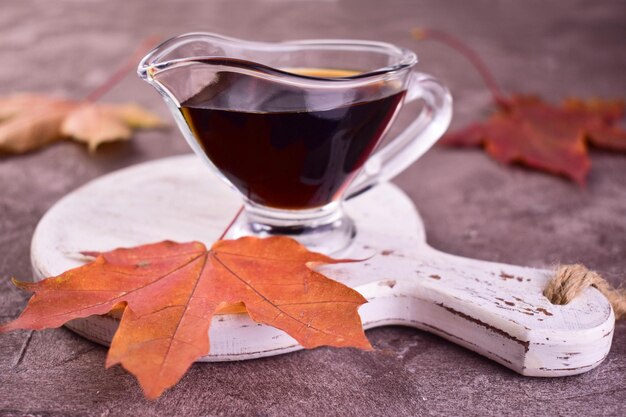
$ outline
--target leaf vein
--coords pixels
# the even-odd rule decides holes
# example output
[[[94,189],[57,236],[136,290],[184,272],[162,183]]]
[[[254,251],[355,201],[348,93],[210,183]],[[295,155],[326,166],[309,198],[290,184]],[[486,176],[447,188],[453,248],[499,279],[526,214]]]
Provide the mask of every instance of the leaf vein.
[[[340,337],[342,336],[312,326],[308,323],[306,323],[291,315],[282,309],[277,305],[273,303],[253,286],[247,282],[239,276],[220,259],[214,251],[210,254],[231,274],[243,283],[250,288],[266,302],[273,306],[275,308],[281,313],[295,321],[304,325],[311,329],[312,329],[324,334],[335,337]],[[281,314],[279,314],[271,320],[274,321]]]

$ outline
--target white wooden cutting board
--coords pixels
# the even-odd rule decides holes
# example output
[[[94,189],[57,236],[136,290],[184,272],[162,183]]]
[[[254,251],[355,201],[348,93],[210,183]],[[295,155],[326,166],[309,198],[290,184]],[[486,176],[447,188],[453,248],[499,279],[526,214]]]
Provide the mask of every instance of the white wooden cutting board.
[[[344,256],[354,258],[373,256],[365,262],[321,267],[324,273],[353,287],[370,301],[359,309],[365,329],[385,325],[405,325],[428,331],[481,354],[523,375],[536,376],[562,376],[583,373],[599,365],[609,352],[614,328],[614,314],[607,300],[592,287],[566,306],[552,305],[541,293],[551,275],[549,271],[463,258],[438,251],[426,245],[424,228],[418,212],[404,193],[392,184],[384,184],[346,203],[347,210],[357,223],[357,239]],[[32,261],[35,279],[56,275],[85,261],[78,253],[85,250],[103,251],[169,239],[181,242],[199,240],[209,245],[217,239],[240,206],[239,197],[208,171],[196,156],[186,155],[142,164],[101,177],[66,196],[47,212],[39,224],[32,240]],[[302,348],[292,338],[279,330],[255,323],[245,314],[215,316],[210,330],[211,352],[202,361],[223,361],[248,359],[285,353]],[[71,321],[67,327],[94,341],[108,345],[117,326],[118,321],[109,315]]]

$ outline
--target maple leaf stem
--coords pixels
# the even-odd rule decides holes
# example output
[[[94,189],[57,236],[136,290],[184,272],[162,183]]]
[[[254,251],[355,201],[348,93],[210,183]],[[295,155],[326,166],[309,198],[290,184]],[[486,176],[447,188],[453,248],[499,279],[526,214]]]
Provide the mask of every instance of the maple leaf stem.
[[[136,68],[138,60],[145,54],[147,50],[155,45],[160,37],[154,36],[150,36],[143,40],[132,55],[107,79],[85,96],[84,100],[88,102],[95,102],[108,92],[123,80],[129,72]]]
[[[487,87],[490,91],[496,106],[503,107],[507,107],[506,101],[492,73],[476,51],[471,48],[464,42],[446,32],[434,29],[424,28],[419,28],[412,31],[413,37],[418,40],[431,40],[440,42],[456,51],[462,55],[474,66],[481,76]]]
[[[244,206],[242,205],[238,210],[225,229],[218,239],[218,241],[223,239],[230,230],[243,211],[244,210]]]

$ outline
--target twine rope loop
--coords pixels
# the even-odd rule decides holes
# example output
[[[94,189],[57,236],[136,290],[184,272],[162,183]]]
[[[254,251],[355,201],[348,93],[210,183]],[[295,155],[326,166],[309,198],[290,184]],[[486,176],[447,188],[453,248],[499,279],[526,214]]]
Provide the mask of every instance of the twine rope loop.
[[[618,319],[626,317],[626,288],[615,288],[597,273],[588,269],[584,265],[578,264],[572,265],[562,265],[558,267],[554,276],[550,281],[544,290],[544,294],[551,303],[561,305],[567,304],[576,297],[584,290],[590,286],[592,286],[599,290],[608,300],[613,308],[616,319]]]

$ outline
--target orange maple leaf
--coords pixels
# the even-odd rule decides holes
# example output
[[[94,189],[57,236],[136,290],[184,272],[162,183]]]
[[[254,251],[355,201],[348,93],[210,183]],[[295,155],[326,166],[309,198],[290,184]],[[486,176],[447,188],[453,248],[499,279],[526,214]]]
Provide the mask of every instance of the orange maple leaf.
[[[70,139],[87,145],[90,152],[95,151],[97,147],[104,143],[130,139],[133,130],[158,128],[166,126],[159,117],[133,103],[121,105],[98,104],[94,103],[122,80],[128,71],[136,67],[136,63],[142,55],[159,40],[155,37],[147,37],[130,58],[102,84],[90,93],[82,100],[72,100],[56,98],[40,94],[16,94],[0,98],[0,154],[19,154],[36,150],[51,143],[66,139]]]
[[[589,159],[587,146],[588,142],[598,147],[621,151],[626,151],[626,132],[615,126],[624,114],[624,103],[620,101],[583,100],[573,99],[565,101],[561,107],[553,106],[534,96],[513,96],[509,98],[499,98],[498,109],[486,122],[473,124],[462,130],[445,135],[440,142],[445,145],[460,146],[483,146],[489,154],[497,160],[504,163],[520,163],[533,168],[568,177],[583,185],[591,164]]]
[[[224,308],[243,302],[251,319],[284,330],[307,349],[323,345],[372,349],[365,335],[357,310],[366,300],[358,292],[311,269],[313,265],[349,262],[309,251],[295,240],[285,237],[258,238],[246,237],[237,240],[220,240],[208,250],[202,242],[176,243],[170,241],[101,253],[90,263],[36,283],[14,282],[20,287],[34,292],[22,314],[15,320],[0,327],[0,332],[16,329],[37,329],[57,327],[75,318],[107,313],[117,306],[125,306],[119,327],[112,341],[106,363],[107,367],[119,364],[136,376],[147,397],[156,398],[166,389],[176,384],[195,360],[209,352],[208,332],[213,315]]]
[[[19,154],[35,150],[54,142],[70,138],[75,141],[87,144],[90,151],[95,151],[97,147],[104,143],[121,140],[130,140],[133,129],[151,129],[165,126],[159,117],[135,104],[114,105],[110,104],[97,104],[84,101],[62,99],[32,94],[18,94],[6,97],[0,97],[0,154]]]

